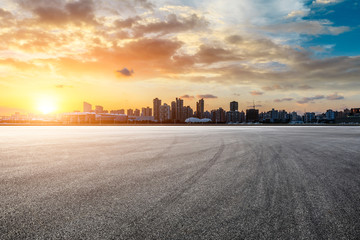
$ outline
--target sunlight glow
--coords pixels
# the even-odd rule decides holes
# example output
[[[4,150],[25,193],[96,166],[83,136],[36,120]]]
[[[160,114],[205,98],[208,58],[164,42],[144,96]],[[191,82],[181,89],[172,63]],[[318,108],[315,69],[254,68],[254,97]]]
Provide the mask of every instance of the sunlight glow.
[[[52,113],[56,111],[57,109],[56,104],[54,100],[55,99],[47,98],[42,98],[38,100],[37,104],[37,108],[41,113],[46,114]]]

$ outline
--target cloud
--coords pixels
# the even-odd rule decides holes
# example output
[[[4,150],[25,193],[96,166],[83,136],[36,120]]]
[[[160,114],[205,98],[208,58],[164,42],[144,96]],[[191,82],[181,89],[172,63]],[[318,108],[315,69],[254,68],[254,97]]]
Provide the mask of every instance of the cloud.
[[[263,90],[268,91],[281,90],[285,88],[281,86],[278,84],[274,84],[276,85],[262,87]]]
[[[73,23],[77,25],[82,23],[89,24],[93,24],[97,23],[95,19],[94,4],[93,0],[79,0],[75,1],[67,2],[60,0],[51,1],[47,1],[39,0],[41,1],[29,0],[18,0],[20,6],[33,12],[38,18],[38,23],[42,24],[61,25],[69,23]]]
[[[197,98],[212,99],[219,98],[217,96],[210,94],[205,94],[203,95],[197,95]]]
[[[46,0],[15,0],[15,1],[19,6],[25,10],[31,10],[35,9],[39,7],[63,7],[65,3],[65,0],[54,0],[50,1]]]
[[[283,98],[281,99],[275,99],[274,102],[280,102],[291,101],[294,99],[292,98]]]
[[[331,26],[333,23],[326,20],[303,20],[301,21],[292,22],[284,23],[280,23],[272,25],[269,25],[262,27],[263,30],[272,33],[294,33],[312,35],[338,35],[351,30],[349,26]]]
[[[176,14],[169,14],[166,20],[164,21],[155,22],[144,25],[135,26],[134,30],[136,36],[142,36],[147,33],[156,33],[165,34],[181,32],[185,32],[191,30],[198,30],[205,31],[209,23],[205,19],[194,14],[190,16],[183,17],[179,18]]]
[[[67,22],[69,17],[67,13],[64,10],[53,7],[40,7],[36,9],[35,8],[34,13],[39,17],[39,21],[42,23],[61,24],[63,24]]]
[[[220,47],[207,45],[201,45],[199,51],[196,53],[194,57],[196,58],[197,62],[203,63],[207,63],[209,64],[217,62],[229,61],[240,60],[241,56],[235,54],[233,51],[225,49]]]
[[[72,86],[70,85],[59,84],[54,86],[57,88],[62,89],[66,87],[68,88],[72,88]]]
[[[131,68],[131,70],[126,69],[128,68],[124,68],[121,70],[117,70],[116,72],[123,76],[128,77],[132,76],[134,73],[134,72]]]
[[[154,4],[147,0],[135,0],[135,2],[139,4],[144,8],[150,10],[154,10],[152,9],[156,6]]]
[[[194,96],[191,96],[187,94],[182,96],[179,98],[184,99],[191,99],[189,100],[194,99]]]
[[[65,9],[68,11],[69,17],[75,20],[77,20],[85,22],[93,22],[94,20],[94,4],[93,0],[77,0],[79,1],[69,2],[65,5]]]
[[[313,4],[329,4],[342,2],[344,0],[317,0],[313,1]]]
[[[329,95],[325,98],[328,100],[340,100],[344,99],[344,96],[339,95],[336,93]]]
[[[308,8],[303,0],[289,0],[285,1],[275,0],[270,1],[268,0],[240,0],[233,0],[227,1],[224,5],[224,1],[218,0],[208,0],[206,1],[199,1],[198,5],[206,11],[212,12],[216,9],[216,14],[222,16],[221,20],[232,23],[234,26],[247,25],[254,25],[256,26],[263,25],[279,21],[281,19],[292,11],[296,11],[308,9]]]
[[[1,8],[0,9],[0,18],[2,18],[2,21],[4,19],[13,17],[12,13],[8,11]]]
[[[302,104],[303,104],[315,101],[316,100],[324,99],[326,97],[323,95],[317,95],[313,97],[303,97],[301,100],[297,101],[297,103]]]
[[[306,84],[304,85],[302,85],[298,86],[298,89],[305,90],[312,89],[312,87]]]
[[[60,79],[83,76],[95,80],[104,78],[108,81],[114,81],[114,71],[120,66],[130,66],[136,70],[136,76],[128,69],[126,73],[116,72],[120,76],[131,75],[134,81],[158,80],[171,82],[186,81],[190,84],[203,84],[211,87],[224,85],[233,87],[244,86],[244,89],[257,89],[261,92],[291,90],[295,94],[314,87],[320,87],[330,93],[338,91],[353,90],[360,86],[360,56],[345,56],[329,57],[332,52],[327,51],[319,57],[319,51],[323,51],[325,45],[311,47],[302,44],[304,40],[308,41],[309,37],[302,34],[320,35],[325,34],[335,35],[351,29],[346,26],[338,26],[327,20],[311,20],[321,6],[306,15],[313,6],[300,0],[274,1],[233,0],[228,4],[215,0],[191,2],[190,6],[162,5],[166,0],[153,1],[129,0],[116,1],[64,0],[17,0],[13,8],[5,8],[0,13],[0,27],[5,26],[0,39],[0,59],[10,59],[14,61],[1,62],[1,74],[12,75],[14,79],[41,79],[45,75]],[[21,70],[22,78],[15,78],[16,72],[8,69]],[[249,90],[238,91],[240,96],[245,96]],[[5,24],[4,19],[13,19]],[[22,69],[19,65],[30,66]],[[216,13],[209,10],[216,9]]]
[[[260,95],[263,95],[264,93],[265,92],[261,92],[259,91],[254,90],[249,93],[254,96]]]
[[[238,44],[242,42],[244,40],[241,36],[237,35],[232,35],[227,37],[224,39],[228,42],[232,44]]]
[[[310,49],[316,53],[328,53],[332,51],[335,46],[335,44],[330,44],[326,45],[322,45],[312,46],[308,48]]]
[[[303,17],[309,14],[310,10],[308,8],[305,12],[305,10],[295,10],[290,12],[286,17],[287,18],[302,17]]]
[[[275,84],[271,86],[266,86],[261,88],[265,91],[269,91],[284,90],[288,90],[296,88],[301,90],[305,90],[312,89],[312,87],[306,84],[300,85],[296,87],[292,84],[288,83],[285,84],[287,85],[283,85]]]
[[[136,17],[131,17],[124,20],[122,20],[118,19],[114,21],[114,23],[115,27],[120,28],[130,28],[139,21],[142,19],[138,16],[134,16]]]

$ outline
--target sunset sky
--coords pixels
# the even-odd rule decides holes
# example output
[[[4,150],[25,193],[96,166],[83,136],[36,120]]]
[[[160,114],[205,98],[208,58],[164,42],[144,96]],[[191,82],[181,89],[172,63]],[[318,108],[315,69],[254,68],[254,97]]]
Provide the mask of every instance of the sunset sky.
[[[313,111],[322,112],[329,108],[336,110],[360,106],[360,0],[196,0],[77,0],[0,0],[0,114],[9,114],[19,111],[23,113],[37,112],[40,106],[46,104],[53,106],[55,112],[67,112],[82,109],[82,102],[86,101],[96,105],[103,105],[105,109],[138,108],[152,105],[152,99],[156,97],[169,104],[175,97],[183,97],[184,103],[195,109],[195,102],[204,96],[206,110],[222,107],[229,110],[229,101],[238,100],[240,110],[245,109],[255,101],[261,111],[268,111],[273,107],[290,111]]]

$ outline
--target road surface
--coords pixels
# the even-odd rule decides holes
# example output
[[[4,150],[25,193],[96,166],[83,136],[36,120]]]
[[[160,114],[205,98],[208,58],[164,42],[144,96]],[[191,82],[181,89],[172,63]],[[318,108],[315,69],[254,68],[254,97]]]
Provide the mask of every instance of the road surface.
[[[213,239],[359,239],[360,233],[360,127],[221,126],[165,126],[99,127],[0,127],[0,239]]]

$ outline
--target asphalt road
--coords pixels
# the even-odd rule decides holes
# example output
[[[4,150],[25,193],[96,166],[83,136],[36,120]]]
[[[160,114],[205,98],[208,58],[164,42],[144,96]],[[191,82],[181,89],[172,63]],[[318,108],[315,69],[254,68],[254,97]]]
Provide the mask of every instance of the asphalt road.
[[[222,239],[359,239],[360,233],[360,127],[237,127],[148,127],[0,127],[0,239]]]

